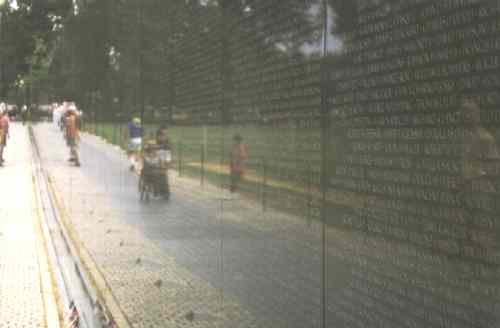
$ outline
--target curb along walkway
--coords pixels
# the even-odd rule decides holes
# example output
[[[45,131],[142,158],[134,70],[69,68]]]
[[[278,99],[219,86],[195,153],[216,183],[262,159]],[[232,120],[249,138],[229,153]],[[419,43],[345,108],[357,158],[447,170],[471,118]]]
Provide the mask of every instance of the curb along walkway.
[[[0,328],[37,327],[47,327],[52,328],[59,327],[59,321],[47,258],[42,234],[40,228],[40,218],[35,198],[32,171],[32,159],[30,142],[26,128],[16,124],[12,124],[11,135],[8,146],[4,155],[6,160],[4,167],[0,168],[0,219]]]

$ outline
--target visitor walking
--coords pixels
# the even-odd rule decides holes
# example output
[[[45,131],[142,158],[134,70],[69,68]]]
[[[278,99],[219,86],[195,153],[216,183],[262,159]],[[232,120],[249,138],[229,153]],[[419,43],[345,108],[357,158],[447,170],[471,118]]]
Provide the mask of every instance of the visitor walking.
[[[142,146],[143,130],[140,118],[133,118],[131,122],[128,123],[128,155],[130,162],[130,171],[133,171],[137,169],[139,156]]]
[[[245,172],[245,163],[248,156],[246,147],[243,142],[243,138],[239,134],[235,134],[233,138],[233,145],[231,153],[231,161],[230,165],[231,181],[230,189],[231,193],[235,192],[239,189],[239,185],[243,176]]]
[[[0,106],[0,166],[3,166],[4,160],[5,162],[4,155],[4,150],[7,145],[7,140],[9,137],[9,131],[10,123],[7,111],[5,107],[6,106]]]
[[[26,105],[23,105],[21,109],[21,118],[23,127],[27,122],[28,118],[28,113],[26,107]]]
[[[65,133],[68,147],[70,148],[70,156],[69,161],[74,163],[78,168],[81,164],[78,152],[78,146],[80,139],[80,135],[79,131],[78,122],[77,111],[74,109],[68,109],[65,121]]]

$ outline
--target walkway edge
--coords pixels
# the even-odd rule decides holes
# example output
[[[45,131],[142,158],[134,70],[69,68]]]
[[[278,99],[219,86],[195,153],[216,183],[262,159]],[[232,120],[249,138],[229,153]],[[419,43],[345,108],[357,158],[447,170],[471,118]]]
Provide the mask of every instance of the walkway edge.
[[[33,192],[36,202],[36,207],[33,209],[34,215],[33,214],[34,222],[33,222],[36,238],[36,246],[38,257],[38,262],[40,274],[41,290],[44,304],[46,328],[60,328],[62,320],[61,316],[62,312],[55,293],[58,292],[54,279],[54,273],[52,269],[54,264],[49,257],[47,250],[47,241],[42,229],[42,215],[44,215],[40,207],[41,203],[38,195],[34,188]],[[36,180],[33,176],[33,187],[36,188],[37,184]]]
[[[104,277],[100,271],[86,248],[81,241],[73,227],[67,220],[68,215],[66,210],[54,184],[51,176],[49,174],[48,179],[48,184],[51,192],[54,197],[56,206],[60,214],[61,223],[64,225],[75,247],[82,264],[87,272],[91,283],[95,289],[99,300],[103,302],[104,307],[107,311],[108,317],[112,317],[117,327],[123,328],[132,328],[132,327],[115,298]]]

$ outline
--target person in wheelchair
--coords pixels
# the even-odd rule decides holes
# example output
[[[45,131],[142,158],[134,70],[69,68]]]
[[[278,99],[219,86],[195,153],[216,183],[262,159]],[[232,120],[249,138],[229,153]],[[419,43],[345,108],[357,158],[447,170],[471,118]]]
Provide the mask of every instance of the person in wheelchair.
[[[149,141],[144,145],[143,156],[143,165],[140,176],[141,180],[141,192],[144,192],[148,194],[151,192],[157,194],[156,182],[155,181],[159,173],[160,167],[160,161],[156,145],[153,141]]]
[[[165,170],[162,157],[161,156],[161,152],[159,147],[155,141],[149,141],[144,145],[143,160],[143,165],[140,177],[140,183],[141,199],[144,193],[145,198],[148,199],[151,192],[156,196],[160,195],[167,199],[169,198],[170,194],[168,189],[162,184],[165,184],[164,174]]]

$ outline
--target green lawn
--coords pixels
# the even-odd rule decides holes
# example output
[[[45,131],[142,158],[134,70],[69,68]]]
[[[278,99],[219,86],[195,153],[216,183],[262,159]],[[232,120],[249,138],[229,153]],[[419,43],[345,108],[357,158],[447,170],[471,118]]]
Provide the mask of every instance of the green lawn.
[[[302,129],[294,127],[270,127],[266,126],[226,127],[177,126],[169,128],[168,132],[174,148],[174,169],[184,174],[197,178],[204,182],[227,186],[229,179],[228,161],[234,132],[238,132],[243,137],[248,149],[247,173],[241,187],[243,193],[249,197],[259,200],[264,206],[271,206],[293,211],[298,214],[308,215],[312,202],[319,197],[320,152],[318,143],[320,132],[309,129]],[[84,128],[87,132],[101,136],[110,143],[119,145],[125,149],[127,143],[126,123],[86,123]],[[153,138],[158,125],[146,124],[145,131],[147,138]]]

